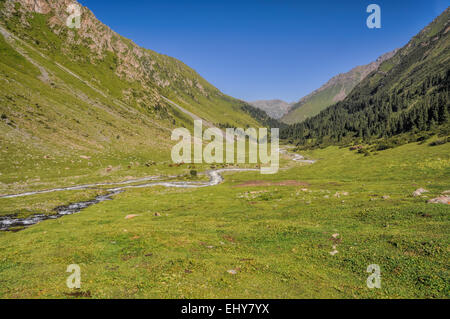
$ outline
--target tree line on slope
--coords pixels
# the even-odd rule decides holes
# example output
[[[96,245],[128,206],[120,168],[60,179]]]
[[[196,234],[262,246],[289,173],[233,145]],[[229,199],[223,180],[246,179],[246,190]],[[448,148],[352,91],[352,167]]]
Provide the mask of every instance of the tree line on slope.
[[[450,106],[449,88],[450,84],[450,67],[448,60],[450,50],[448,42],[448,34],[444,25],[440,32],[432,37],[423,32],[414,38],[409,44],[381,66],[380,70],[372,72],[367,78],[356,87],[344,101],[339,102],[306,121],[289,126],[282,130],[281,137],[298,145],[319,146],[344,143],[355,140],[368,141],[380,138],[387,138],[405,133],[424,132],[429,131],[449,134]]]

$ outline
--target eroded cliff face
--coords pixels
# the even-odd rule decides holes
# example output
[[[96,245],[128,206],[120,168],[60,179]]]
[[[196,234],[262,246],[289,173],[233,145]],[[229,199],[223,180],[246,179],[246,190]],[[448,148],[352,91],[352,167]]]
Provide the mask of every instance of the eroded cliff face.
[[[52,7],[54,8],[65,5],[66,2],[71,2],[69,1],[65,1],[63,0],[59,1],[55,1],[33,0],[20,0],[16,1],[7,1],[7,2],[6,6],[11,8],[15,6],[15,3],[20,3],[24,9],[29,10],[27,11],[35,12],[43,14],[45,14],[49,13]]]
[[[217,94],[217,90],[201,78],[196,72],[177,60],[140,47],[130,40],[124,38],[99,21],[89,9],[72,0],[6,0],[2,13],[8,18],[14,15],[19,16],[23,25],[30,25],[29,20],[33,14],[46,15],[46,23],[54,33],[64,39],[61,51],[71,60],[89,59],[89,62],[94,64],[103,59],[110,53],[114,56],[115,64],[115,73],[122,79],[129,81],[139,81],[147,90],[152,86],[159,88],[166,88],[173,87],[188,92],[195,91],[196,94],[207,96],[212,93]],[[71,13],[68,9],[70,5],[80,6],[81,14],[81,21],[80,28],[68,28],[66,23]],[[74,45],[83,46],[89,49],[91,54],[87,56],[79,56],[70,52]],[[125,96],[130,92],[123,92]]]
[[[23,157],[28,153],[39,154],[38,158],[51,154],[70,159],[79,150],[84,155],[93,152],[100,156],[145,154],[149,150],[168,155],[171,143],[170,134],[174,127],[190,127],[192,119],[175,107],[172,101],[208,122],[223,125],[230,123],[231,127],[254,127],[260,124],[245,103],[223,94],[181,61],[138,46],[130,40],[121,36],[99,21],[89,9],[72,0],[0,0],[0,115],[0,145],[9,145],[9,156]],[[79,11],[81,20],[78,28],[72,26]],[[74,10],[73,4],[79,8],[78,12]],[[258,119],[266,120],[263,114]]]

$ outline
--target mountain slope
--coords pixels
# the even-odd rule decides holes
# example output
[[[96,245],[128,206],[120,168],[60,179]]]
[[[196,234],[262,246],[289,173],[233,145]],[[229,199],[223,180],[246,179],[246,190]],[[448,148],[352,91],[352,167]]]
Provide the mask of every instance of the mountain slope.
[[[450,84],[450,22],[450,8],[447,8],[444,12],[400,50],[390,59],[382,63],[377,71],[373,72],[358,85],[346,99],[323,111],[318,115],[299,124],[292,125],[284,130],[282,134],[285,138],[296,140],[303,144],[312,139],[318,143],[329,142],[336,142],[357,137],[367,139],[374,137],[391,136],[407,132],[435,130],[438,125],[448,134],[450,106],[449,88]]]
[[[0,193],[18,181],[37,180],[53,177],[77,176],[83,178],[94,173],[101,177],[105,174],[105,167],[135,167],[129,163],[143,163],[170,160],[171,132],[176,127],[192,127],[193,119],[169,102],[166,98],[211,123],[222,126],[230,125],[234,127],[261,126],[261,122],[271,121],[267,115],[244,102],[225,95],[206,81],[193,70],[176,59],[139,47],[131,41],[122,37],[97,20],[91,11],[82,6],[81,29],[69,29],[65,23],[68,16],[65,8],[74,1],[46,0],[20,0],[10,1],[0,0],[0,153]]]
[[[320,88],[303,98],[298,102],[294,104],[289,112],[282,119],[283,123],[292,124],[301,122],[308,118],[318,114],[323,110],[335,103],[344,100],[347,95],[352,91],[354,87],[372,72],[378,69],[382,62],[392,57],[398,50],[394,50],[379,57],[376,61],[366,65],[358,66],[346,73],[335,76]]]
[[[288,113],[292,106],[292,104],[281,100],[276,99],[274,100],[261,100],[257,101],[249,102],[249,104],[257,108],[262,110],[268,114],[271,118],[278,120]]]
[[[131,41],[122,37],[104,25],[86,8],[82,8],[81,29],[69,29],[65,24],[68,14],[65,9],[74,1],[39,0],[34,1],[22,0],[15,1],[1,1],[2,11],[2,19],[7,29],[20,38],[45,54],[53,61],[63,65],[109,95],[133,106],[163,105],[158,95],[164,95],[177,101],[188,109],[213,122],[220,122],[221,118],[230,118],[234,122],[245,124],[249,122],[255,123],[250,117],[240,112],[244,103],[224,95],[201,77],[194,71],[176,59],[139,47]]]

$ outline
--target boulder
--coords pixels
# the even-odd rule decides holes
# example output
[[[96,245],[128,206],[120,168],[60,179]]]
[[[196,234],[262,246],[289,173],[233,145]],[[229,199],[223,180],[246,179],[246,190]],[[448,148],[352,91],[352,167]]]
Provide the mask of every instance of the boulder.
[[[421,188],[417,189],[416,191],[414,191],[412,195],[415,197],[421,196],[424,193],[428,192],[428,190]]]
[[[435,204],[450,204],[450,196],[441,196],[436,198],[435,198],[428,201],[428,203]]]

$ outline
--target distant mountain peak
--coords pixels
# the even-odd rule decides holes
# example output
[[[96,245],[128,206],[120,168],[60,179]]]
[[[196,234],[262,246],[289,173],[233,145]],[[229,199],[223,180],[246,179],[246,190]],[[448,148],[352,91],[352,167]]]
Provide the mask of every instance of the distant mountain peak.
[[[288,113],[293,104],[291,103],[286,102],[280,99],[275,99],[271,100],[261,100],[250,102],[248,103],[251,105],[266,112],[268,115],[270,117],[277,120],[282,118],[284,115]]]

